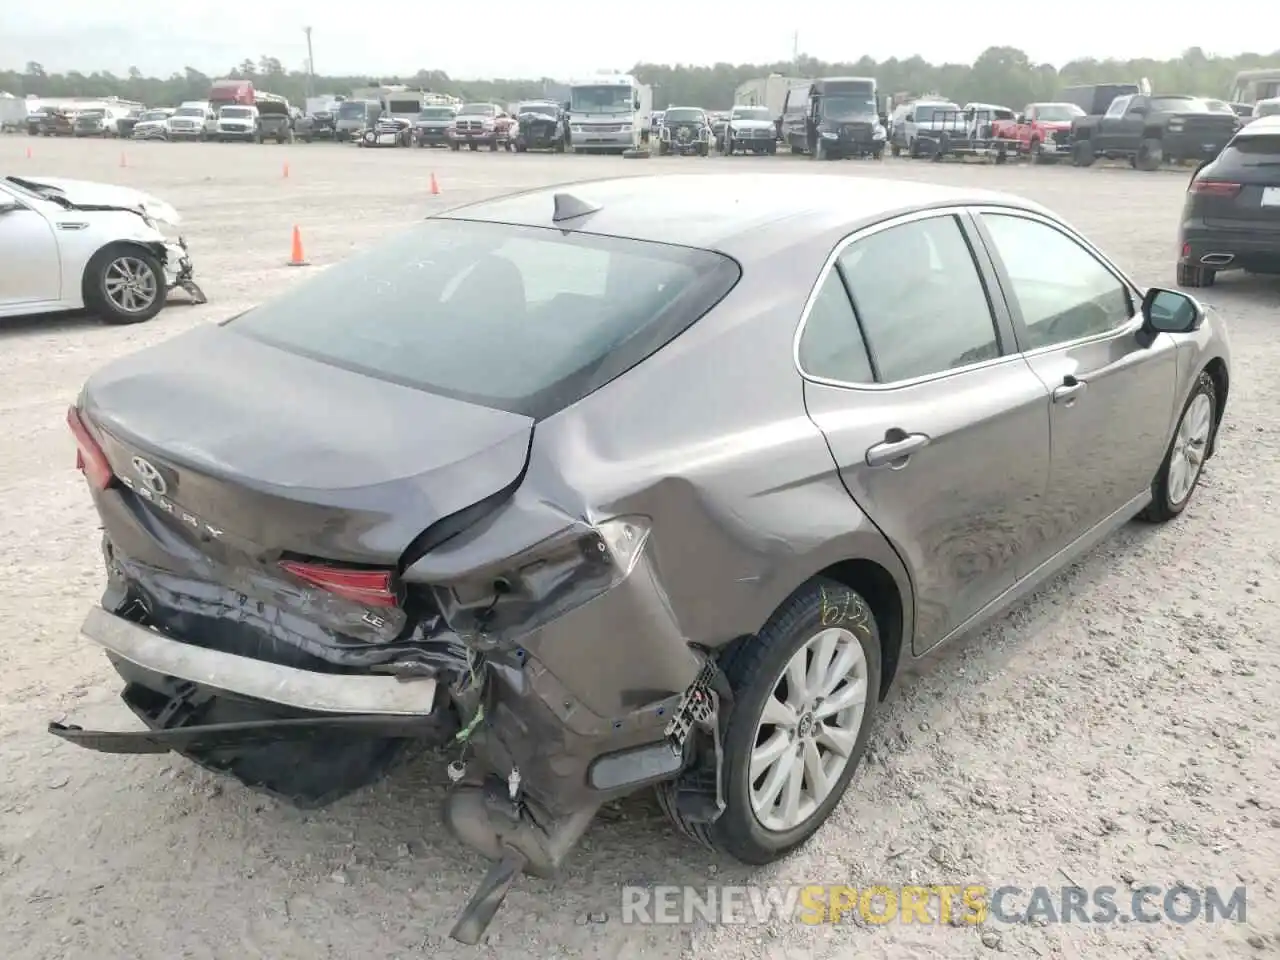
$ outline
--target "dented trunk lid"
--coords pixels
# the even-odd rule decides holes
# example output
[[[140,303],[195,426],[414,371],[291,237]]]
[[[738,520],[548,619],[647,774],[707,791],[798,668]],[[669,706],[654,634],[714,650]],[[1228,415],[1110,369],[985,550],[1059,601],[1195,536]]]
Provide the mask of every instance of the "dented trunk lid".
[[[526,465],[533,426],[531,418],[450,398],[340,368],[271,346],[219,326],[202,327],[110,364],[89,378],[79,404],[118,478],[142,500],[198,542],[212,538],[260,558],[288,553],[356,564],[395,566],[411,543],[437,521],[517,486]]]

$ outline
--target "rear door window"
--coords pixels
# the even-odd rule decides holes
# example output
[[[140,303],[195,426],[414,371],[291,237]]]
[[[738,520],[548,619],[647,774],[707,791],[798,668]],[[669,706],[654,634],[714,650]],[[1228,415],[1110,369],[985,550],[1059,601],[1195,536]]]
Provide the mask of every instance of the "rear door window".
[[[870,351],[870,361],[882,382],[911,380],[998,358],[1002,353],[991,305],[972,251],[956,217],[945,214],[887,228],[852,243],[837,259]]]
[[[810,376],[840,383],[857,384],[874,383],[875,378],[858,320],[837,268],[830,271],[814,297],[801,336],[798,359],[801,371]]]
[[[541,419],[578,400],[649,356],[701,317],[731,289],[741,275],[737,262],[714,252],[659,243],[486,222],[433,218],[378,246],[330,268],[316,278],[228,322],[230,330],[327,363],[424,390]]]

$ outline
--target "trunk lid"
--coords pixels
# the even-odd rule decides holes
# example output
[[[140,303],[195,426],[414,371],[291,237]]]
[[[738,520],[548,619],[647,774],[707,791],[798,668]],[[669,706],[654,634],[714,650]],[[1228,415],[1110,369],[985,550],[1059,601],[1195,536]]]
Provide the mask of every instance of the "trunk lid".
[[[393,567],[416,537],[438,520],[516,486],[525,468],[534,423],[530,418],[453,399],[353,372],[287,352],[219,326],[200,328],[112,363],[89,378],[80,405],[117,477],[167,523],[198,544],[212,539],[261,559],[287,554]]]

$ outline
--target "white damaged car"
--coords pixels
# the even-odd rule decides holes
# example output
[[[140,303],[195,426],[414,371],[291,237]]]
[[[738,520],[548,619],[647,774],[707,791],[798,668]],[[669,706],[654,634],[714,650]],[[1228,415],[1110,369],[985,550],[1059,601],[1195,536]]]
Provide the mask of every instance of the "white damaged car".
[[[726,123],[721,146],[723,154],[730,155],[736,152],[763,154],[775,154],[777,150],[777,125],[766,106],[738,105],[733,108]]]
[[[163,309],[170,290],[181,286],[196,304],[207,300],[193,279],[193,270],[185,239],[168,237],[161,226],[176,227],[181,219],[172,205],[134,189],[91,182],[43,177],[0,177],[0,318],[87,309],[112,325],[148,321]]]

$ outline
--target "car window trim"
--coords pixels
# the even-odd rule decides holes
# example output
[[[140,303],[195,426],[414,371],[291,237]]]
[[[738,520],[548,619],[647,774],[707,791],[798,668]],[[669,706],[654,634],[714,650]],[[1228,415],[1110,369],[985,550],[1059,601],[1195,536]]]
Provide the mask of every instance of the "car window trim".
[[[1036,357],[1046,353],[1136,332],[1142,326],[1142,316],[1138,307],[1144,296],[1143,291],[1134,284],[1122,270],[1093,244],[1068,225],[1046,215],[1024,209],[987,204],[972,207],[970,211],[975,230],[985,246],[1010,316],[1020,355],[1027,357]],[[1057,231],[1076,243],[1093,256],[1125,289],[1129,297],[1131,314],[1128,322],[1111,330],[1028,350],[1025,345],[1030,342],[1029,332],[1013,290],[1012,282],[994,241],[982,218],[984,214],[1015,216],[1034,221]]]
[[[840,240],[827,257],[806,299],[793,337],[792,350],[793,363],[801,378],[817,384],[852,390],[879,391],[909,387],[1004,363],[1021,357],[1021,351],[1007,303],[984,240],[977,232],[976,222],[970,213],[971,205],[955,204],[949,206],[928,208],[897,216],[862,227]],[[857,241],[894,227],[938,217],[954,217],[968,246],[988,303],[1000,355],[994,358],[908,379],[870,383],[855,383],[808,373],[800,361],[800,344],[815,302],[831,272],[835,269],[862,334],[862,324],[842,272],[837,270],[838,260],[845,250]],[[874,347],[864,334],[863,343],[869,357],[874,357]],[[878,369],[873,359],[873,368]]]

